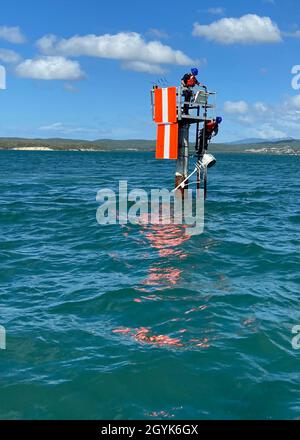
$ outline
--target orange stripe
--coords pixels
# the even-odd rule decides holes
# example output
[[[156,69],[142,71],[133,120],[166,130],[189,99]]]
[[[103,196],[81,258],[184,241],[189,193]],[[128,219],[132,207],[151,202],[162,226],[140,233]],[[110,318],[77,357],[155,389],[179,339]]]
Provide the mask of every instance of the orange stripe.
[[[162,90],[161,88],[159,89],[155,89],[154,92],[154,103],[155,107],[154,116],[154,121],[157,123],[161,123],[162,121]]]
[[[168,90],[168,122],[171,123],[176,123],[177,121],[176,94],[176,87],[169,87]]]
[[[164,134],[165,126],[163,125],[158,125],[157,128],[157,134],[156,153],[156,158],[159,159],[163,159],[164,155]]]
[[[172,159],[177,159],[178,157],[178,124],[172,124],[170,128],[170,153],[169,158]]]

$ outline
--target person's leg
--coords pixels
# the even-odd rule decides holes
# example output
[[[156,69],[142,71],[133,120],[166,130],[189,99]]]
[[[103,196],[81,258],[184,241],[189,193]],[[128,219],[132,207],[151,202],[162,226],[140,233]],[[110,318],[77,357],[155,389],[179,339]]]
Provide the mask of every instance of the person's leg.
[[[187,89],[186,89],[182,91],[184,92],[183,93],[184,99],[186,102],[190,102],[192,94],[191,90]],[[183,114],[188,114],[189,112],[189,105],[187,104],[185,104],[183,110]]]
[[[211,135],[209,135],[206,137],[205,144],[205,152],[209,151],[208,150],[208,146],[209,142],[211,139]]]
[[[199,155],[201,153],[203,146],[203,129],[202,129],[199,134],[198,143],[198,148],[196,148],[196,153]]]

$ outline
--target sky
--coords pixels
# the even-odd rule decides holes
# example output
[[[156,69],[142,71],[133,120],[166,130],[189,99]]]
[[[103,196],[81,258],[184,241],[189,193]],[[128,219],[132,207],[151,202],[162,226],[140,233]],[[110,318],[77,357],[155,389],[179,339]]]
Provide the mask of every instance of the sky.
[[[6,68],[7,85],[5,90],[0,90],[1,115],[0,122],[0,137],[58,137],[78,139],[155,139],[155,125],[151,119],[150,90],[153,84],[179,85],[181,77],[193,67],[199,67],[198,79],[217,93],[217,114],[224,118],[218,141],[225,142],[248,138],[270,139],[291,137],[300,139],[300,79],[296,76],[300,71],[300,2],[293,0],[211,0],[191,2],[154,0],[150,2],[82,0],[12,0],[2,3],[0,21],[0,64]]]

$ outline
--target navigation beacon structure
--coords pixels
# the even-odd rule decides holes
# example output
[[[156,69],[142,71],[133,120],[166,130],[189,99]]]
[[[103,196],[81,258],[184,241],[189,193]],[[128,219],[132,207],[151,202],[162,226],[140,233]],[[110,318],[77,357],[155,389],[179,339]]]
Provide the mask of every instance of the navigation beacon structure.
[[[207,88],[203,86],[194,94],[189,102],[185,101],[183,94],[184,86],[161,88],[155,85],[151,91],[151,98],[152,116],[154,121],[157,125],[156,150],[156,159],[171,159],[176,160],[175,183],[175,190],[179,189],[182,191],[188,187],[188,181],[193,174],[197,173],[197,188],[200,189],[202,179],[203,181],[204,196],[206,199],[207,175],[207,169],[214,165],[216,161],[214,157],[206,152],[205,137],[205,129],[207,121],[215,119],[216,97],[216,92],[207,91]],[[190,150],[189,146],[190,130],[192,126],[195,126],[195,134],[196,138],[195,149],[198,151],[196,165],[194,170],[189,176],[189,162]],[[203,144],[199,145],[201,139],[203,140]]]

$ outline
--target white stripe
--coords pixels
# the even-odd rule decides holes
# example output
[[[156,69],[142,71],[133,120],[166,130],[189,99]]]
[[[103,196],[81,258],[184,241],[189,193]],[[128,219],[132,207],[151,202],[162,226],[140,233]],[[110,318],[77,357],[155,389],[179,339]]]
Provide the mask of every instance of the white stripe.
[[[170,157],[170,125],[165,125],[164,142],[164,158],[167,159]]]
[[[168,88],[162,88],[162,122],[164,123],[168,123]]]

